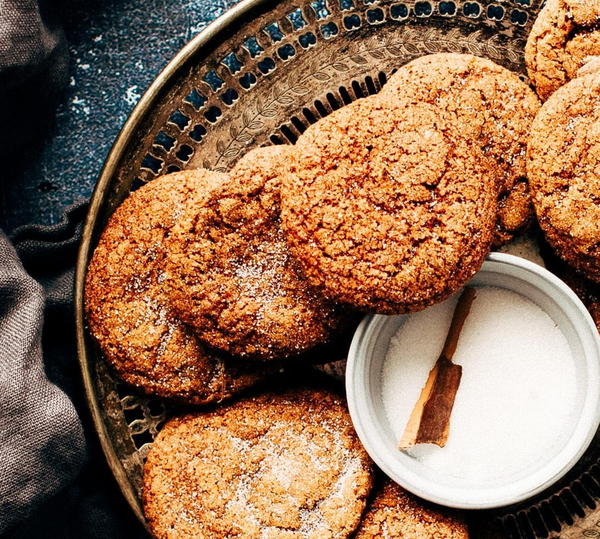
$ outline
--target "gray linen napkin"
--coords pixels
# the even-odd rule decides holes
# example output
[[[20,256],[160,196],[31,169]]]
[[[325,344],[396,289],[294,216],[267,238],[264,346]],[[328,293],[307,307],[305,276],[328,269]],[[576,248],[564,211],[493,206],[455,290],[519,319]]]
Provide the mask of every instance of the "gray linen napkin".
[[[85,447],[82,427],[72,403],[62,390],[50,382],[45,372],[41,344],[46,294],[44,288],[26,273],[15,251],[4,234],[0,234],[0,534],[15,521],[25,516],[31,508],[72,481],[83,463]]]
[[[5,235],[0,230],[0,534],[24,518],[43,501],[73,481],[85,458],[85,443],[81,423],[70,399],[54,382],[60,383],[64,367],[61,363],[61,348],[55,341],[42,355],[42,339],[48,336],[50,325],[44,323],[44,316],[51,320],[56,341],[60,341],[61,327],[66,329],[73,325],[71,302],[73,256],[66,253],[77,245],[72,225],[67,222],[45,229],[29,227],[18,232],[14,240],[28,273]],[[68,72],[66,46],[62,30],[52,19],[49,2],[30,0],[0,0],[0,153],[0,162],[14,160],[16,153],[39,127],[41,118],[50,116],[51,106],[65,84]]]
[[[18,321],[18,326],[10,334],[20,336],[21,332],[33,335],[35,344],[26,350],[22,337],[15,349],[23,351],[20,356],[8,357],[14,376],[3,377],[5,354],[0,350],[0,433],[6,423],[13,424],[7,438],[12,441],[25,440],[26,446],[7,444],[0,437],[0,530],[9,529],[2,537],[9,539],[60,538],[69,539],[137,538],[146,536],[120,494],[102,455],[86,405],[75,351],[75,330],[72,299],[73,291],[73,269],[87,205],[79,203],[66,210],[63,221],[55,226],[26,226],[16,230],[10,238],[16,249],[8,246],[4,235],[0,239],[0,275],[8,274],[7,280],[2,277],[0,291],[14,295],[24,288],[33,304],[31,311],[23,300],[18,307],[8,309]],[[4,320],[12,319],[0,311],[0,349],[4,339]],[[73,407],[61,389],[73,402],[83,421],[83,433]],[[5,385],[13,391],[15,399],[4,398]],[[4,454],[15,454],[10,465],[4,465]],[[39,352],[40,329],[43,363]],[[31,365],[30,372],[25,372],[24,364]],[[44,321],[39,313],[44,309]]]

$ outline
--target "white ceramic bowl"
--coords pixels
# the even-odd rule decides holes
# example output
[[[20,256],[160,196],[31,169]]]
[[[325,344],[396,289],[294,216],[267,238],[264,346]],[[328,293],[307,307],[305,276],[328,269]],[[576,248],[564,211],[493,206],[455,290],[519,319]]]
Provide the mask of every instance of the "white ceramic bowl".
[[[382,398],[382,369],[390,340],[403,322],[406,315],[394,316],[368,315],[357,329],[350,348],[346,373],[346,387],[350,413],[358,435],[371,457],[388,476],[406,489],[423,498],[446,506],[468,509],[482,509],[498,507],[518,502],[535,495],[561,478],[579,459],[590,443],[600,424],[600,338],[591,316],[571,289],[554,275],[536,264],[515,256],[494,252],[487,259],[479,273],[474,277],[470,284],[495,286],[512,290],[533,301],[551,317],[564,334],[571,348],[575,364],[577,394],[575,406],[578,418],[564,442],[553,454],[540,455],[540,464],[516,480],[496,481],[492,484],[476,488],[459,484],[449,475],[432,474],[422,463],[396,448],[397,443],[385,413]],[[526,414],[526,402],[523,409]]]

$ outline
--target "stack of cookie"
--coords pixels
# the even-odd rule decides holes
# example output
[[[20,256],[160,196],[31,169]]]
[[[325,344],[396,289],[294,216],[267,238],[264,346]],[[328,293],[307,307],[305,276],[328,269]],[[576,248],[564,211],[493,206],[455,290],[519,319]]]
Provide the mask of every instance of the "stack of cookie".
[[[86,307],[89,329],[120,378],[148,393],[190,404],[217,404],[268,378],[290,363],[305,364],[336,352],[335,342],[359,313],[404,313],[416,311],[446,299],[477,272],[490,249],[508,242],[534,220],[527,168],[540,224],[559,253],[592,279],[600,277],[597,261],[600,254],[599,219],[577,220],[582,213],[595,217],[600,204],[593,196],[597,174],[594,103],[600,87],[600,75],[592,74],[563,86],[541,109],[538,97],[518,76],[488,60],[458,53],[424,56],[400,68],[379,93],[341,108],[308,128],[295,145],[255,149],[242,158],[227,175],[200,169],[160,177],[133,193],[113,214],[99,241],[87,272]],[[148,454],[143,501],[151,530],[159,537],[349,537],[380,537],[385,529],[406,537],[465,537],[464,523],[418,502],[388,482],[373,490],[373,467],[354,433],[344,402],[334,389],[304,387],[278,391],[257,391],[239,400],[169,421]],[[554,75],[540,77],[539,94],[544,96]],[[570,30],[563,42],[578,41],[577,50],[587,44]],[[568,51],[557,61],[568,78]],[[535,70],[543,63],[536,52]],[[590,15],[581,7],[581,21]]]
[[[439,54],[420,58],[401,68],[378,95],[357,101],[312,125],[293,146],[262,148],[247,153],[227,175],[199,169],[160,177],[132,194],[114,213],[101,237],[88,269],[86,295],[87,319],[91,330],[110,363],[124,380],[153,394],[199,404],[220,401],[278,369],[282,362],[315,356],[315,349],[323,350],[348,324],[353,312],[402,313],[417,311],[447,298],[475,274],[491,247],[510,240],[532,218],[524,160],[528,129],[540,105],[533,92],[516,75],[489,61],[469,55]]]
[[[546,239],[561,260],[553,267],[576,291],[590,310],[600,329],[600,194],[600,11],[600,3],[596,0],[550,0],[541,12],[528,39],[525,58],[529,75],[539,96],[545,101],[533,124],[528,146],[527,167],[537,219]]]

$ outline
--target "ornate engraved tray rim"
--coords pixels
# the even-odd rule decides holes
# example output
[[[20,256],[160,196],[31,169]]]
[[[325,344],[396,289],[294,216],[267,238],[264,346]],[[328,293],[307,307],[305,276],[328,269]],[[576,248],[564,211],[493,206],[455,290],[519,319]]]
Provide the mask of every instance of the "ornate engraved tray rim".
[[[311,6],[315,10],[314,4],[327,5],[327,0],[305,0],[301,2],[270,0],[243,0],[210,24],[185,46],[178,53],[157,77],[144,94],[125,123],[106,159],[93,194],[85,223],[76,266],[75,285],[75,304],[76,334],[79,360],[86,396],[95,428],[98,434],[105,457],[125,498],[140,521],[146,525],[140,502],[134,485],[123,462],[119,458],[115,440],[111,436],[109,417],[111,413],[110,407],[102,408],[102,399],[106,397],[95,383],[97,377],[94,346],[87,334],[84,316],[84,286],[86,269],[101,225],[106,215],[114,210],[115,205],[114,200],[124,197],[124,185],[127,190],[133,185],[131,178],[123,180],[118,176],[125,157],[134,156],[139,167],[141,153],[134,153],[142,143],[141,135],[151,122],[157,105],[166,100],[170,106],[174,94],[170,93],[169,84],[180,79],[184,80],[192,75],[192,67],[199,63],[190,64],[192,60],[204,61],[209,59],[212,52],[227,41],[236,30],[254,21],[253,17],[259,18],[276,11],[288,4],[285,9]],[[390,0],[333,0],[339,2],[342,15],[346,14],[342,5],[351,5],[360,3],[367,16],[370,10],[377,18],[377,10],[382,11],[380,5],[387,1],[385,8],[391,14],[391,6],[410,6],[415,12],[414,28],[414,34],[420,34],[428,29],[426,11],[424,18],[419,20],[416,10],[419,5],[425,10],[427,4],[436,6],[441,11],[442,3],[448,11],[450,5],[459,6],[466,11],[467,6],[472,9],[483,6],[497,10],[505,10],[507,18],[509,8],[514,8],[512,14],[519,13],[519,6],[538,6],[539,0],[464,0],[400,0],[394,4],[389,3]],[[515,513],[510,515],[510,521],[507,526],[507,535],[518,537],[525,536],[530,537],[535,535],[535,520],[544,521],[551,537],[555,530],[562,528],[566,536],[573,537],[567,528],[571,519],[585,517],[580,511],[571,509],[568,501],[561,501],[563,508],[552,506],[552,513],[568,516],[553,520],[556,524],[551,527],[540,517],[547,503],[549,508],[552,503],[562,497],[562,493],[572,487],[572,483],[566,483],[558,486],[551,500],[538,502],[526,516],[521,506],[515,506]],[[384,81],[380,79],[385,67],[378,66],[379,75],[374,75],[358,64],[363,62],[360,56],[349,57],[358,73],[348,80],[348,74],[335,72],[343,72],[336,56],[328,58],[328,67],[333,75],[325,73],[320,64],[313,76],[329,77],[329,81],[323,91],[336,92],[339,85],[338,103],[347,102],[348,93],[358,98],[361,91],[365,94],[376,90]],[[255,142],[265,143],[269,141],[268,134],[271,142],[288,140],[293,142],[293,138],[302,131],[301,124],[311,120],[305,111],[313,102],[306,104],[302,112],[306,120],[294,109],[290,109],[289,97],[283,93],[277,94],[273,88],[270,98],[284,105],[281,109],[293,110],[292,116],[286,116],[286,124],[279,125],[276,136],[271,135],[274,131],[267,132],[255,137]],[[485,31],[492,32],[496,21],[493,12],[491,17],[478,24],[478,29],[463,40],[465,50],[481,55],[490,52],[485,47],[492,45],[493,59],[501,63],[507,61],[516,63],[514,59],[507,59],[497,56],[502,47],[493,51],[495,34],[488,43],[478,43],[471,37]],[[587,505],[589,511],[595,504],[594,500],[600,499],[600,467],[596,466],[595,460],[584,468],[596,485],[593,489],[586,484],[588,491],[594,493]],[[216,146],[219,157],[219,165],[230,155],[236,156],[233,144],[219,146],[218,140]],[[243,133],[232,124],[225,123],[229,128],[234,142],[241,142],[242,136],[248,138],[248,132]],[[261,108],[264,113],[263,120],[272,110],[264,103],[250,102],[260,116]],[[323,108],[330,112],[334,106],[330,98],[331,92],[320,97]],[[337,83],[337,75],[352,83],[343,94],[342,82]],[[404,52],[404,56],[418,56],[422,54],[417,51]],[[515,50],[507,46],[504,52],[515,57]],[[255,120],[251,118],[243,121],[245,128]],[[388,59],[387,64],[382,60],[388,69],[392,65],[394,60]],[[203,166],[196,158],[191,166]],[[374,28],[380,22],[376,20],[368,23]],[[481,514],[481,519],[493,518],[492,515]],[[435,45],[444,48],[443,38]],[[361,77],[361,83],[355,88],[355,81]],[[511,23],[523,26],[526,23],[518,21]],[[427,43],[427,35],[421,38],[422,43]],[[390,51],[396,45],[387,43]],[[596,535],[586,535],[600,537],[600,526]],[[600,446],[600,436],[594,442]],[[335,88],[331,88],[332,80],[335,81]],[[585,524],[597,526],[590,521]],[[437,21],[438,25],[443,26],[443,22]],[[167,171],[168,159],[164,164]],[[329,39],[322,33],[324,40]],[[520,530],[526,530],[523,536]],[[316,19],[321,19],[317,12]],[[574,483],[580,479],[576,476]],[[361,34],[357,31],[358,40]],[[453,39],[450,33],[448,40]],[[274,43],[281,38],[273,39]],[[291,86],[292,93],[296,90]],[[148,176],[152,172],[146,171]],[[222,107],[221,102],[216,103]]]

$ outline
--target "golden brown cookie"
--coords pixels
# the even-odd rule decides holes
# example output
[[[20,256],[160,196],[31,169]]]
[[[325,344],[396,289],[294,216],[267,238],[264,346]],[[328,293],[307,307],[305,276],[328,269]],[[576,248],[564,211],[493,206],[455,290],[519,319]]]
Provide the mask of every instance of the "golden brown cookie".
[[[572,79],[590,56],[600,55],[600,0],[548,0],[535,22],[528,38],[525,50],[525,59],[529,76],[536,89],[539,96],[544,100],[548,99],[552,93]]]
[[[558,255],[590,279],[600,282],[600,73],[593,73],[573,80],[555,92],[543,106],[534,122],[528,148],[528,171],[534,204],[539,223],[547,239]]]
[[[342,399],[329,391],[305,389],[276,394],[265,394],[227,405],[206,413],[191,415],[169,421],[161,431],[150,450],[144,469],[143,506],[150,529],[156,538],[232,537],[254,539],[346,538],[356,529],[372,484],[371,462],[356,435]]]
[[[574,78],[591,74],[600,71],[600,56],[593,56],[595,57],[590,57],[588,61],[584,63],[582,67],[577,71]]]
[[[292,252],[302,265],[305,275],[330,298],[371,312],[398,313],[418,310],[442,300],[459,288],[478,270],[490,247],[496,218],[497,186],[479,149],[443,118],[434,105],[423,103],[398,106],[398,100],[373,96],[342,108],[313,125],[299,139],[283,181],[282,200],[282,224]]]
[[[468,528],[462,520],[446,511],[419,500],[405,491],[394,482],[387,479],[376,493],[373,500],[369,505],[354,539],[378,539],[386,537],[400,539],[465,539],[469,537]]]
[[[231,179],[209,196],[188,205],[169,239],[168,285],[171,304],[182,320],[191,326],[200,339],[211,347],[228,353],[238,358],[279,359],[297,355],[329,340],[340,325],[341,319],[336,309],[311,287],[301,273],[298,263],[292,258],[280,228],[280,172],[291,151],[291,146],[275,146],[252,150],[230,172]]]
[[[516,74],[487,59],[466,54],[440,53],[421,57],[400,68],[383,87],[380,95],[387,100],[391,97],[404,101],[434,103],[455,127],[459,127],[463,134],[478,142],[485,155],[489,156],[499,183],[498,214],[494,244],[498,246],[509,241],[530,222],[533,214],[527,183],[525,157],[527,141],[531,124],[540,106],[537,96]]]
[[[164,243],[174,225],[176,216],[188,199],[205,195],[227,178],[222,175],[203,170],[181,172],[158,178],[131,194],[112,215],[95,250],[87,271],[85,295],[86,313],[90,331],[100,346],[107,360],[122,379],[150,394],[181,399],[191,403],[203,403],[219,401],[253,384],[261,378],[258,370],[232,364],[206,352],[191,333],[172,313],[168,306],[164,292]]]

